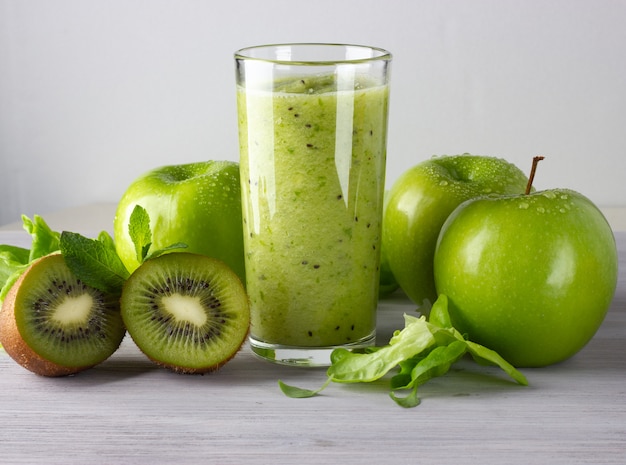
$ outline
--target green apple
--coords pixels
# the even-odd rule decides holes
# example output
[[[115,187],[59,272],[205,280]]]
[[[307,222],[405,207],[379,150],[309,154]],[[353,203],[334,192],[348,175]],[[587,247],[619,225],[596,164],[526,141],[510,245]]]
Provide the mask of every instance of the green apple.
[[[401,288],[414,303],[426,309],[436,300],[436,293],[433,274],[433,261],[435,246],[441,227],[448,216],[458,205],[467,200],[484,194],[521,194],[526,190],[527,176],[514,165],[500,158],[475,155],[464,154],[435,157],[422,162],[404,172],[391,187],[383,221],[381,253],[385,254],[391,271]]]
[[[593,336],[601,324],[613,298],[617,283],[618,261],[616,246],[612,231],[604,216],[590,200],[577,192],[565,189],[554,189],[524,195],[497,197],[488,196],[470,200],[462,204],[449,216],[441,230],[434,257],[434,272],[437,291],[448,296],[452,324],[471,339],[496,351],[512,364],[519,367],[539,367],[561,362],[578,352]]]
[[[398,289],[399,285],[392,272],[389,265],[389,262],[386,256],[384,249],[381,249],[380,264],[379,289],[379,298],[383,298],[388,296]]]
[[[398,289],[399,285],[391,270],[389,262],[385,248],[381,247],[379,273],[379,297],[383,298],[388,296]],[[385,216],[389,198],[389,191],[384,192],[383,218]],[[381,243],[384,242],[385,231],[383,227],[381,238]]]
[[[117,251],[121,259],[131,273],[140,265],[128,229],[130,215],[136,205],[141,205],[149,214],[152,232],[152,249],[161,249],[179,241],[188,245],[184,251],[206,255],[222,260],[245,282],[242,217],[238,163],[229,161],[207,161],[159,167],[143,174],[133,181],[123,195],[118,205],[114,222],[114,237]]]

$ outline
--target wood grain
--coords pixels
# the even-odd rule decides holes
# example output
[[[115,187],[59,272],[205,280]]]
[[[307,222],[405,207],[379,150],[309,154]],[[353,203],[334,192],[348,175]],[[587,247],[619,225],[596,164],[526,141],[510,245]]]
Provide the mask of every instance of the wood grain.
[[[576,356],[561,364],[541,369],[524,369],[531,386],[524,387],[513,384],[497,370],[462,361],[447,376],[430,381],[420,389],[421,405],[413,409],[400,409],[388,396],[387,380],[365,385],[330,385],[320,396],[309,399],[289,399],[277,387],[277,379],[303,387],[317,388],[324,380],[324,370],[276,366],[256,359],[246,347],[218,373],[201,376],[179,375],[157,367],[147,360],[127,337],[119,351],[98,367],[74,376],[56,379],[39,377],[18,366],[4,353],[0,352],[0,464],[207,464],[334,464],[452,463],[503,464],[527,463],[556,464],[625,464],[626,456],[626,278],[620,270],[618,290],[604,324],[590,343]],[[402,327],[402,313],[415,310],[401,294],[381,302],[379,313],[379,339],[385,343],[394,329]],[[621,271],[626,261],[626,233],[617,233]],[[0,243],[23,242],[23,234],[5,231],[0,232]]]

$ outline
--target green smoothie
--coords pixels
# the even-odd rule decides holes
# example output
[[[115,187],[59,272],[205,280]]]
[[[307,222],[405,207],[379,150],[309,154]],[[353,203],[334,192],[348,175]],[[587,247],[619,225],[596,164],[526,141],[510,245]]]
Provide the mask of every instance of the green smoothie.
[[[244,194],[243,213],[247,284],[252,313],[251,339],[269,344],[303,347],[324,347],[358,343],[372,338],[375,333],[375,312],[378,294],[381,217],[384,188],[388,86],[370,86],[362,82],[351,89],[337,91],[333,76],[299,79],[277,84],[273,92],[238,88],[241,181]]]

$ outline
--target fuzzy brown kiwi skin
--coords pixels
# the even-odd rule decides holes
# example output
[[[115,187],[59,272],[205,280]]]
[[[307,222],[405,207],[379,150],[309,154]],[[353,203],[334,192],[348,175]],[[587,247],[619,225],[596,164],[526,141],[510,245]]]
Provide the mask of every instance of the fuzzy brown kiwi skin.
[[[57,364],[42,357],[30,348],[23,339],[16,324],[15,313],[15,301],[22,282],[37,263],[46,257],[42,257],[32,263],[12,286],[5,298],[0,309],[0,343],[9,356],[24,368],[40,376],[53,377],[58,377],[72,375],[90,368],[95,365],[91,365],[78,367],[69,367]]]
[[[229,357],[214,365],[200,368],[188,367],[166,363],[152,357],[144,353],[150,360],[158,366],[165,368],[177,374],[194,375],[202,375],[216,372],[234,358],[241,349],[247,339],[248,333],[246,333],[239,346]]]
[[[231,356],[219,363],[212,366],[200,368],[196,368],[173,365],[164,363],[151,357],[148,357],[151,361],[157,365],[170,370],[175,373],[188,375],[202,375],[207,374],[218,371],[222,367],[232,359],[239,351],[243,345],[244,340],[238,349],[233,352]]]

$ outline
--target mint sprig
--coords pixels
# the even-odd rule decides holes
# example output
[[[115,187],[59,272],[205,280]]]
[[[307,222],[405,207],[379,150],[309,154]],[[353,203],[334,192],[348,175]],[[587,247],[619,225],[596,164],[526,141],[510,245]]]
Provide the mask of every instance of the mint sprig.
[[[120,295],[124,284],[130,273],[117,253],[114,242],[110,235],[106,231],[101,232],[97,239],[89,239],[79,234],[64,231],[60,238],[60,249],[70,270],[81,280],[92,287],[113,295]],[[168,251],[188,247],[184,243],[176,243],[162,249],[152,251],[152,234],[149,215],[143,207],[136,205],[129,219],[129,233],[134,245],[139,263],[163,254]]]
[[[177,242],[160,249],[152,250],[152,231],[150,225],[150,220],[149,215],[145,209],[140,205],[136,205],[131,213],[129,220],[129,234],[134,245],[138,263],[141,263],[152,258],[155,258],[165,253],[178,249],[183,249],[188,246],[181,242]]]
[[[112,295],[120,295],[124,283],[130,274],[121,260],[116,251],[113,240],[107,232],[102,231],[97,239],[92,239],[73,232],[64,231],[61,233],[60,246],[61,252],[69,268],[81,281],[90,286]]]
[[[452,365],[468,353],[478,364],[487,364],[499,367],[520,385],[528,385],[526,377],[494,351],[474,342],[468,340],[452,326],[448,310],[448,301],[446,295],[440,295],[431,310],[429,318],[405,315],[405,327],[395,332],[387,345],[362,353],[349,351],[345,349],[335,349],[331,355],[331,366],[327,369],[327,381],[318,390],[308,390],[289,385],[279,380],[279,386],[285,395],[295,398],[305,398],[317,395],[332,382],[345,383],[371,382],[381,378],[394,369],[400,369],[390,380],[390,396],[400,407],[410,408],[419,405],[418,387],[433,378],[445,375]],[[410,391],[406,396],[399,396],[398,391]]]
[[[129,234],[134,245],[137,259],[140,264],[145,260],[152,245],[152,232],[151,232],[149,215],[145,209],[139,205],[136,205],[131,214],[128,228]]]
[[[30,249],[8,245],[0,245],[0,304],[12,286],[33,261],[51,253],[61,252],[70,270],[87,285],[113,295],[120,295],[124,284],[130,273],[117,253],[113,238],[104,230],[94,239],[86,237],[78,233],[68,231],[58,232],[52,230],[42,217],[36,215],[31,219],[23,214],[22,219],[24,228],[32,237]],[[140,263],[173,250],[187,248],[186,244],[179,242],[157,250],[152,250],[152,233],[149,216],[146,210],[138,205],[134,209],[129,222],[129,231]]]

